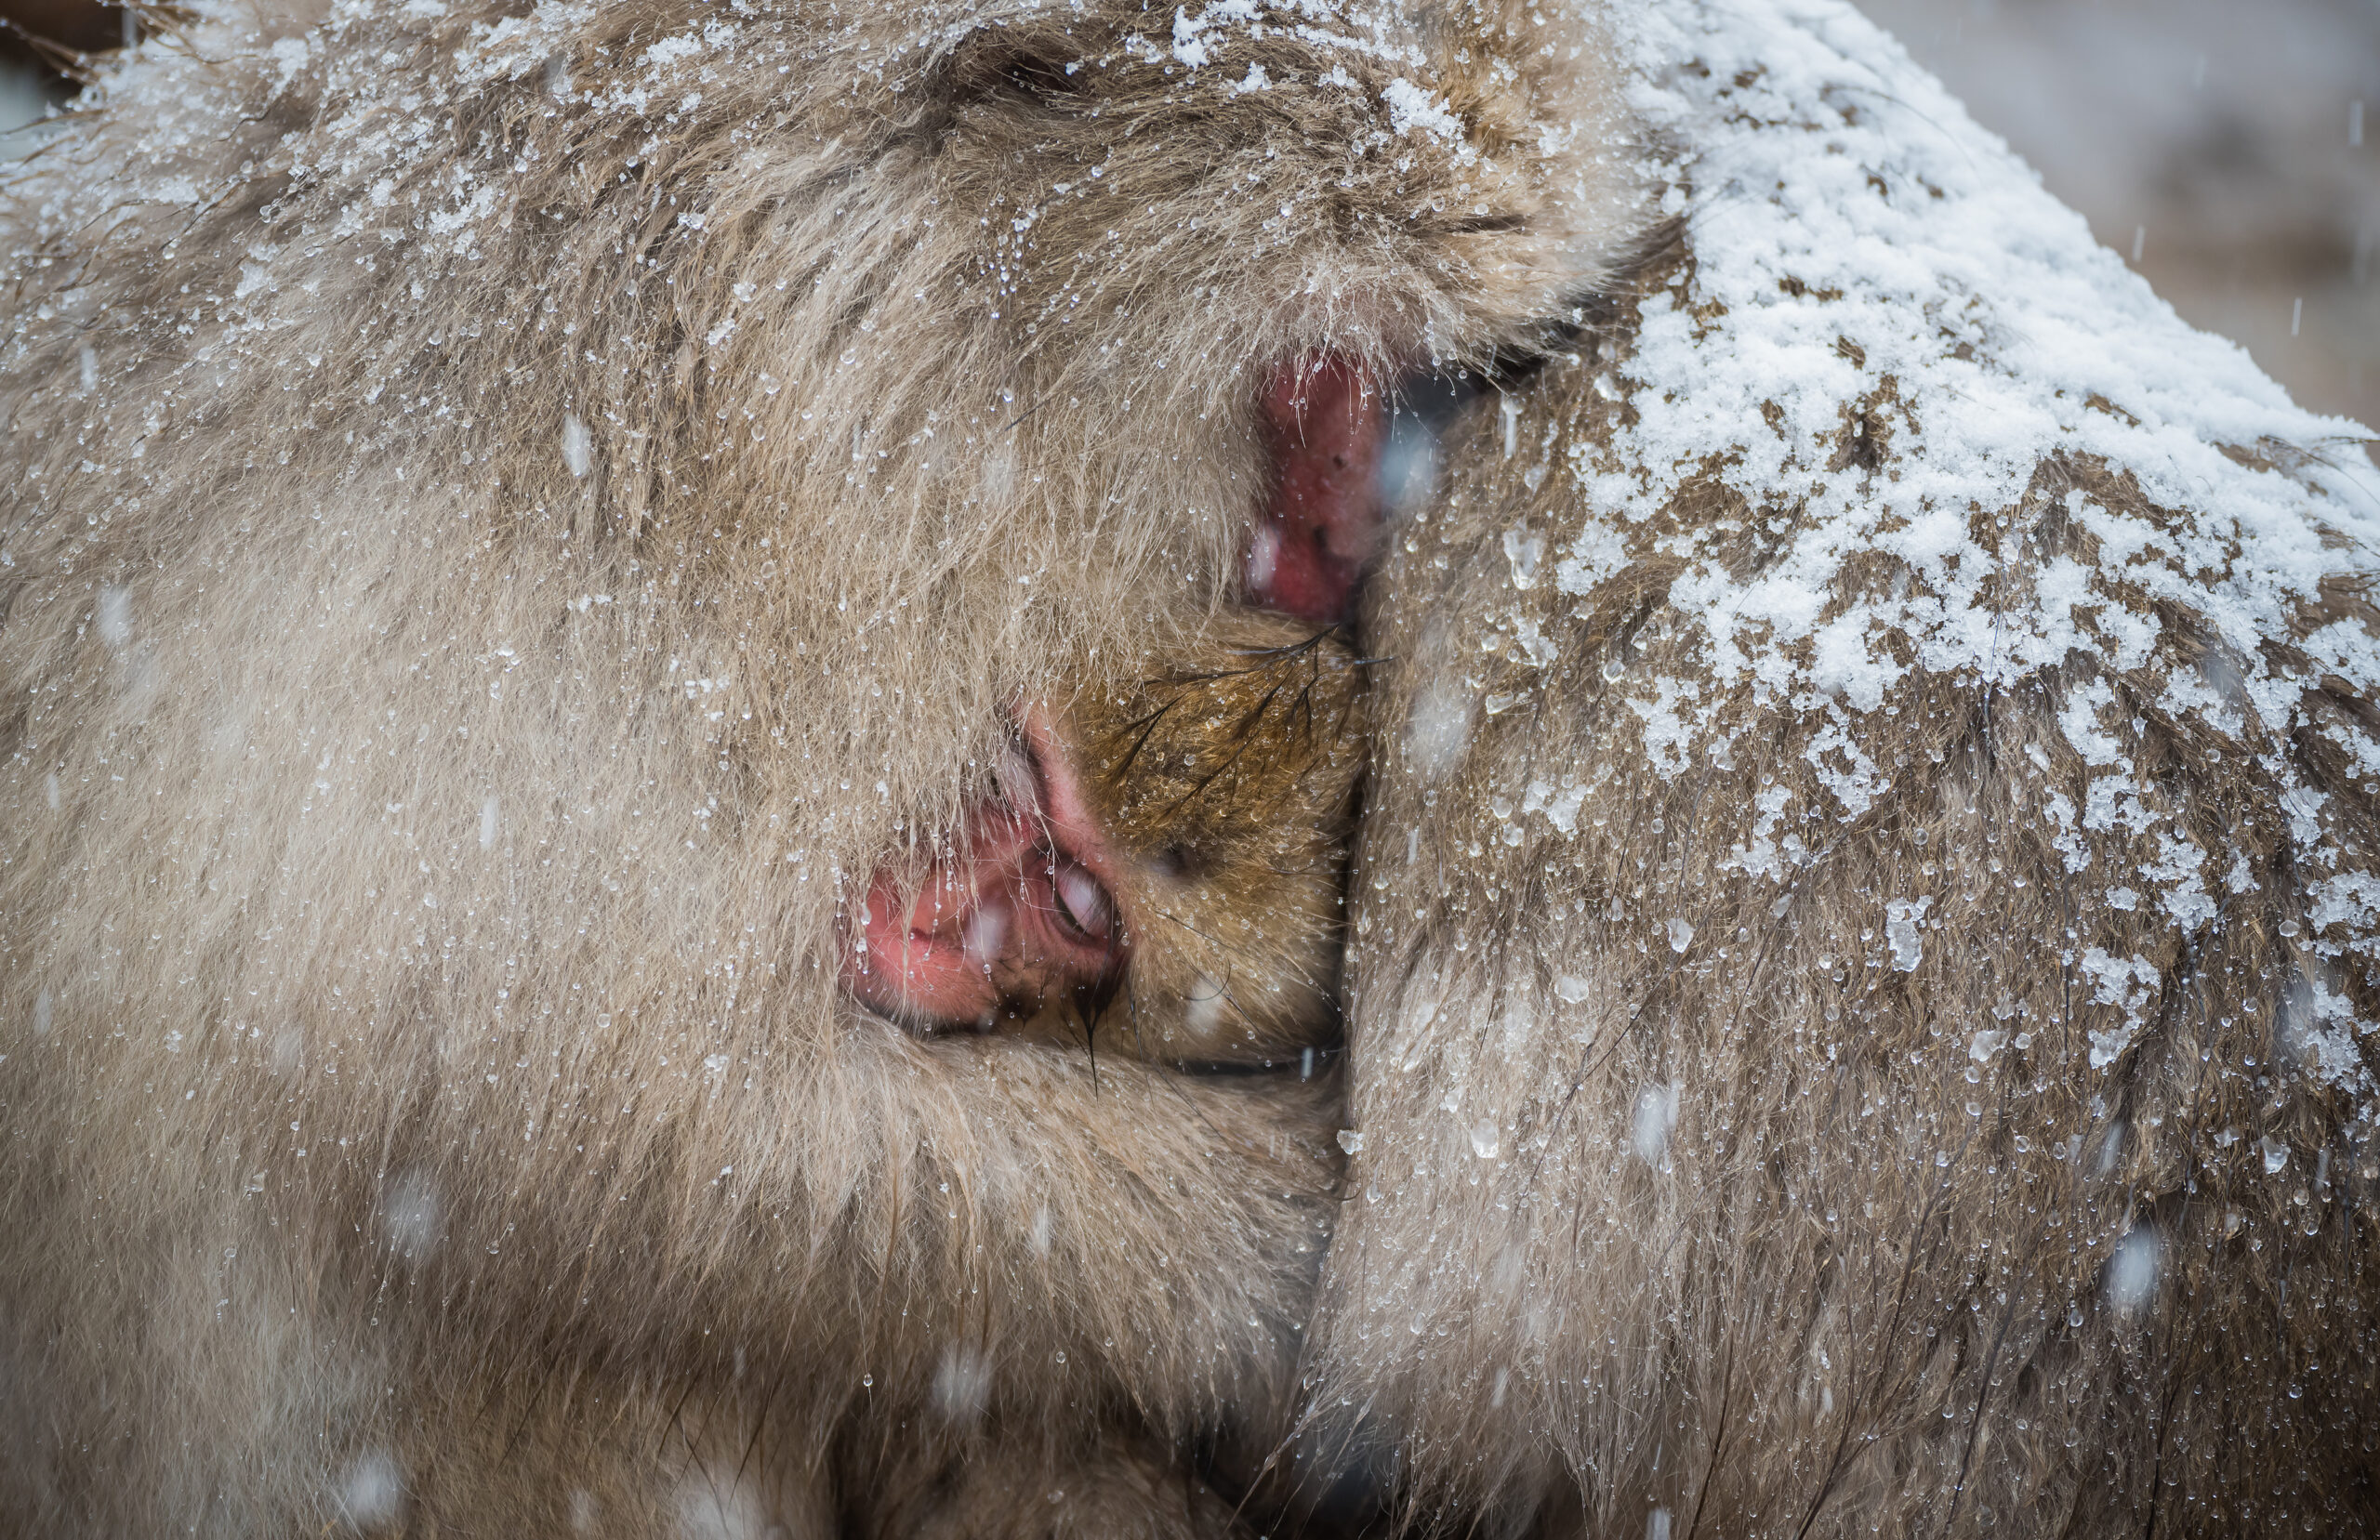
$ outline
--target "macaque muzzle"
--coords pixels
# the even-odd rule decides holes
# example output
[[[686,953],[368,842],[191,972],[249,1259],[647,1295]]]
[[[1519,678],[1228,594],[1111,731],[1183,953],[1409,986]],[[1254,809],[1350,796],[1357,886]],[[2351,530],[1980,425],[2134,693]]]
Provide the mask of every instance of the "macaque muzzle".
[[[1023,718],[1020,747],[998,776],[999,794],[977,808],[947,852],[935,858],[912,899],[903,872],[879,871],[843,952],[842,983],[861,1003],[915,1031],[994,1030],[1003,1022],[1031,1020],[1055,1010],[1094,1013],[1107,1003],[1122,978],[1130,951],[1116,895],[1117,863],[1084,803],[1073,759],[1044,714],[1035,710]]]
[[[1367,745],[1359,663],[1338,638],[1280,616],[1247,611],[1220,620],[1136,678],[1094,683],[1063,705],[1027,709],[993,785],[921,872],[916,861],[888,861],[871,883],[865,907],[845,924],[841,983],[859,1003],[915,1032],[994,1031],[1190,1064],[1306,1062],[1302,1050],[1329,1045],[1338,1031],[1336,991],[1346,841]]]

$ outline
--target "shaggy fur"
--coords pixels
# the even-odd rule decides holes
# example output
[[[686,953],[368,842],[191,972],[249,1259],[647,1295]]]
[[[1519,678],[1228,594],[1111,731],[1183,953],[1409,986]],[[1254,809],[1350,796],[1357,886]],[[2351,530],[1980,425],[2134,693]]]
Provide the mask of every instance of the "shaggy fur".
[[[1003,1428],[1063,1452],[1128,1436],[1172,1447],[1279,1403],[1328,1207],[1328,1083],[1202,1078],[997,1037],[919,1041],[837,1001],[837,922],[887,854],[932,841],[986,785],[1014,704],[1115,678],[1228,599],[1267,480],[1256,402],[1279,371],[1329,354],[1376,375],[1524,340],[1583,283],[1629,206],[1595,54],[1518,4],[1195,25],[1135,5],[834,7],[638,2],[533,9],[343,5],[323,20],[211,7],[109,74],[85,125],[11,177],[1,208],[10,323],[0,378],[0,1089],[8,1138],[0,1171],[0,1514],[18,1533],[317,1534],[325,1527],[553,1528],[552,1494],[440,1473],[504,1468],[522,1447],[717,1467],[749,1426],[839,1429],[840,1503],[892,1503],[884,1482]],[[598,1473],[604,1512],[644,1503]]]
[[[1323,1416],[1352,1407],[1401,1442],[1416,1513],[1469,1508],[1487,1532],[1562,1534],[2371,1533],[2379,1524],[2374,1133],[2320,1056],[2313,992],[2344,990],[2367,1019],[2377,995],[2359,964],[2324,961],[2293,820],[2315,820],[2348,865],[2380,856],[2373,792],[2321,724],[2372,717],[2309,667],[2300,642],[2334,622],[2372,627],[2375,612],[2346,587],[2264,642],[2268,660],[2306,690],[2307,731],[2282,738],[2243,707],[2236,737],[2174,715],[2171,691],[2246,697],[2206,615],[2139,596],[2152,642],[2137,667],[2109,667],[2085,649],[2012,685],[1916,668],[1865,715],[1715,679],[1665,598],[1688,533],[1721,539],[1738,578],[1758,571],[1793,530],[1794,509],[1751,509],[1706,479],[1618,534],[1584,594],[1529,578],[1510,531],[1578,528],[1577,484],[1514,444],[1602,444],[1624,417],[1633,307],[1457,428],[1448,503],[1408,525],[1371,598],[1382,733],[1359,852],[1349,1011],[1358,1154],[1320,1306]],[[2191,520],[2096,465],[2050,459],[2020,505],[1972,513],[2006,556],[1997,592],[2021,609],[2065,559],[2100,559],[2069,492],[2174,532]],[[2207,850],[2216,917],[2186,946],[2152,905],[2113,900],[2073,873],[2148,873],[2167,857],[2158,826]],[[2076,821],[2089,773],[2057,718],[2080,710],[2139,768],[2154,818]],[[1710,757],[1662,767],[1643,700],[1670,679],[1723,724]],[[1846,421],[1834,467],[1851,477],[1894,473],[1894,418]],[[1909,583],[1897,559],[1871,551],[1845,571],[1831,605]],[[1826,778],[1861,762],[1877,767],[1871,806],[1844,817]],[[2103,988],[2093,953],[2150,961],[2162,986]],[[2282,797],[2291,767],[2323,800]]]

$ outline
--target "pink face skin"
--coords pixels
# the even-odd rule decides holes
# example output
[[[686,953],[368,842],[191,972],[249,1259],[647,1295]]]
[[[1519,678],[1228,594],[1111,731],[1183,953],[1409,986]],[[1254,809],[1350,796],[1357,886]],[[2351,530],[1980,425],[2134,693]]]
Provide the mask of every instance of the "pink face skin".
[[[1324,625],[1351,621],[1359,581],[1383,522],[1377,480],[1388,431],[1381,396],[1346,361],[1325,358],[1280,371],[1262,399],[1261,407],[1276,473],[1270,504],[1251,534],[1247,573],[1251,597],[1259,606]]]
[[[843,938],[840,982],[863,1005],[916,1031],[987,1030],[1069,1000],[1091,1008],[1115,991],[1129,958],[1128,918],[1117,901],[1122,865],[1086,808],[1074,766],[1045,714],[1035,709],[1021,718],[1022,750],[1001,778],[1001,791],[972,809],[949,853],[932,865],[914,902],[903,903],[903,872],[889,864],[875,874],[856,927]],[[1276,473],[1270,503],[1252,531],[1247,562],[1250,597],[1257,605],[1326,626],[1351,620],[1359,580],[1383,521],[1376,480],[1388,429],[1381,398],[1346,361],[1324,358],[1284,368],[1260,401]]]
[[[844,944],[841,983],[864,1005],[919,1031],[992,1030],[1004,1017],[1025,1016],[1071,998],[1089,1007],[1104,998],[1120,977],[1129,947],[1117,900],[1118,864],[1081,799],[1076,770],[1044,714],[1032,710],[1023,718],[1023,749],[1002,778],[1002,796],[978,803],[950,854],[935,862],[915,901],[904,906],[901,875],[889,867],[876,874],[856,931]]]

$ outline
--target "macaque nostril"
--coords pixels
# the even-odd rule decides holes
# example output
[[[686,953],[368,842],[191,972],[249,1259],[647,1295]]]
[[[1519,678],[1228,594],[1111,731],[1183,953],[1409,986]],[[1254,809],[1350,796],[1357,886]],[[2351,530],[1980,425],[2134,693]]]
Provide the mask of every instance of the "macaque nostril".
[[[1055,872],[1054,890],[1064,916],[1075,928],[1088,937],[1104,941],[1110,938],[1114,926],[1114,902],[1102,884],[1082,865],[1062,860]]]

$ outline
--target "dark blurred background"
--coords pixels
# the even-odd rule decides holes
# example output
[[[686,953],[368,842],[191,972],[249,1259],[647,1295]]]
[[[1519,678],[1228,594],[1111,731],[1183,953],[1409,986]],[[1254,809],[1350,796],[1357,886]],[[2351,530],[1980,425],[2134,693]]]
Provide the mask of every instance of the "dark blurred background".
[[[2101,241],[2129,258],[2189,322],[2236,338],[2307,407],[2377,421],[2380,417],[2380,0],[1862,0],[1863,7],[2041,172],[2049,189],[2086,216]],[[126,12],[76,0],[0,0],[0,130],[32,121],[71,89],[62,71],[79,52],[118,46],[126,32]],[[37,130],[0,137],[0,154],[20,153],[40,137]]]

